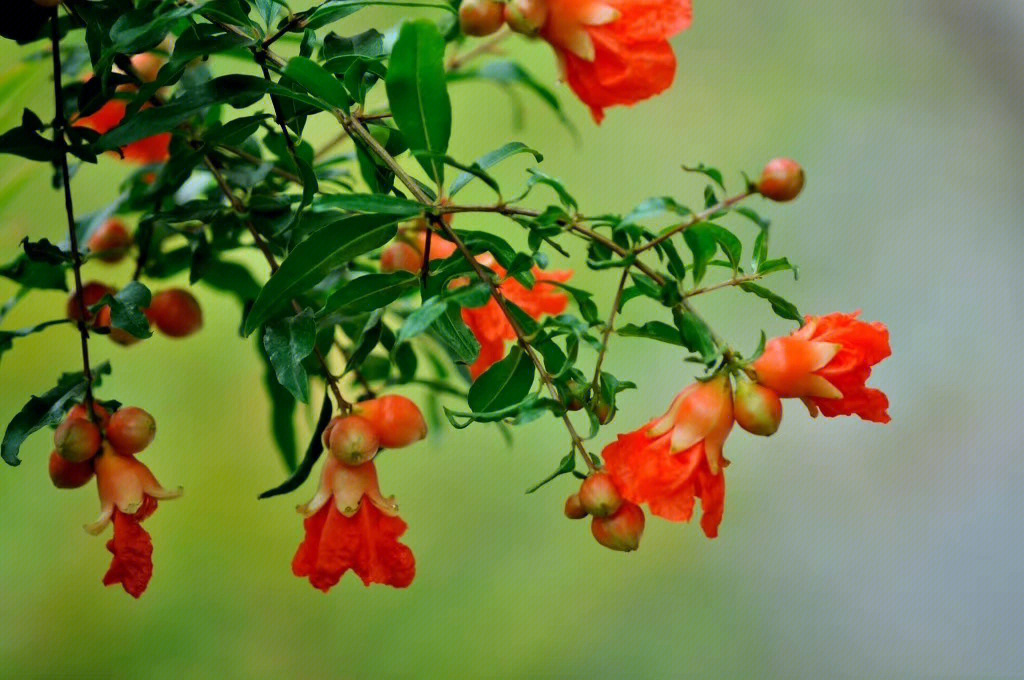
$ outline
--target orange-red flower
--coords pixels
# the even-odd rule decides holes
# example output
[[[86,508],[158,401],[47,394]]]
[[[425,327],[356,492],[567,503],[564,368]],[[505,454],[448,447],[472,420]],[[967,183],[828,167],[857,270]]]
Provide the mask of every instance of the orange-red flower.
[[[706,382],[698,382],[685,389],[675,399],[666,414],[634,432],[620,436],[602,452],[606,466],[622,496],[636,504],[647,503],[653,514],[674,521],[690,521],[696,500],[701,499],[702,511],[701,526],[708,537],[716,537],[723,513],[725,494],[724,467],[729,463],[723,457],[722,448],[733,424],[732,389],[727,375],[719,375]]]
[[[100,534],[110,523],[114,524],[114,536],[105,546],[114,556],[103,581],[105,585],[121,584],[124,590],[135,598],[140,597],[147,587],[153,571],[152,554],[153,548],[150,536],[140,524],[156,510],[158,500],[173,499],[181,495],[181,489],[171,490],[164,489],[146,466],[133,457],[118,455],[108,444],[104,444],[103,452],[95,459],[95,469],[102,512],[96,522],[85,527],[91,534]]]
[[[492,297],[484,306],[477,308],[463,308],[462,313],[465,322],[481,345],[481,350],[477,359],[470,367],[471,376],[475,379],[494,364],[504,358],[506,341],[516,340],[515,332],[496,301]],[[535,320],[545,315],[556,315],[562,313],[568,305],[568,296],[550,282],[566,283],[572,275],[572,271],[560,271],[546,272],[535,267],[532,272],[537,280],[532,288],[527,288],[512,277],[502,282],[499,288],[505,298],[516,305]],[[487,265],[501,277],[505,277],[507,271],[495,264]]]
[[[307,578],[315,588],[328,592],[348,570],[354,571],[366,586],[377,583],[405,589],[415,577],[415,562],[412,550],[398,541],[408,527],[397,514],[397,507],[393,500],[382,497],[373,461],[357,466],[346,466],[329,456],[324,465],[320,487],[313,499],[298,510],[305,515],[305,538],[299,547],[292,564],[293,574]]]
[[[891,355],[888,329],[880,322],[868,323],[860,321],[857,313],[851,314],[834,313],[823,317],[807,316],[805,326],[788,336],[773,339],[767,343],[764,353],[752,366],[759,382],[785,397],[802,399],[812,414],[820,412],[826,416],[857,415],[866,420],[882,423],[889,423],[888,399],[884,393],[866,386],[872,367]]]
[[[548,0],[548,16],[540,35],[555,48],[566,82],[590,109],[595,120],[600,123],[604,116],[603,109],[615,105],[630,105],[666,90],[675,78],[676,59],[667,39],[690,27],[692,17],[691,0]]]
[[[167,161],[169,157],[169,145],[172,136],[168,133],[162,133],[125,145],[121,150],[125,160],[146,164],[161,163]],[[80,118],[74,122],[74,126],[89,128],[100,134],[105,134],[119,125],[125,116],[127,107],[126,101],[114,99],[105,104],[94,114]]]

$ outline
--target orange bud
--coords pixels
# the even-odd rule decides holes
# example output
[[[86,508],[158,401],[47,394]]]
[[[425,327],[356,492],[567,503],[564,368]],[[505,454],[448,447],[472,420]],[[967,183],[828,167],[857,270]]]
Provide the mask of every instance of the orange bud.
[[[606,517],[615,513],[622,506],[623,500],[610,475],[604,471],[593,473],[583,481],[578,495],[581,505],[586,512],[596,517]]]
[[[801,166],[794,160],[787,158],[777,158],[770,161],[764,168],[757,186],[758,191],[765,197],[778,202],[786,202],[794,199],[800,194],[805,182],[805,175]]]
[[[397,241],[385,249],[381,255],[380,268],[383,273],[391,273],[397,271],[403,271],[417,273],[422,265],[422,254],[409,243],[402,241]]]
[[[564,513],[567,518],[575,520],[581,519],[587,516],[587,512],[582,505],[578,494],[572,494],[565,500]]]
[[[56,430],[54,436],[54,443],[59,454],[70,462],[81,462],[91,459],[100,449],[102,438],[99,428],[93,423],[85,419],[77,418],[73,419],[66,419]]]
[[[776,432],[781,422],[782,414],[782,403],[777,393],[766,387],[750,381],[740,380],[735,388],[734,407],[734,416],[737,423],[744,429],[753,434],[763,436],[770,436]]]
[[[472,36],[487,36],[499,30],[504,22],[503,13],[504,4],[490,0],[464,0],[459,9],[459,20],[463,33]]]
[[[187,291],[180,289],[169,289],[160,292],[153,296],[149,308],[145,310],[146,315],[159,330],[170,337],[177,338],[185,337],[198,331],[203,325],[202,310],[197,300]]]
[[[339,419],[331,429],[329,437],[329,447],[332,454],[339,462],[352,466],[357,466],[367,462],[375,456],[380,447],[380,440],[374,427],[367,419],[357,415],[353,415]]]
[[[639,506],[625,501],[617,512],[609,517],[594,517],[591,527],[594,538],[602,545],[612,550],[628,552],[638,549],[645,525],[645,515]]]
[[[353,412],[368,420],[378,434],[380,445],[385,448],[399,448],[407,446],[426,437],[427,426],[421,412],[414,402],[405,397],[397,395],[388,395],[357,404]]]
[[[149,413],[142,409],[134,407],[128,407],[117,410],[110,419],[106,432],[108,441],[120,455],[131,455],[143,451],[154,439],[156,432],[156,425],[155,420]]]
[[[90,481],[93,475],[93,466],[92,461],[72,462],[65,459],[56,450],[50,454],[49,463],[49,475],[54,486],[59,489],[70,489],[82,487]]]
[[[90,282],[83,285],[82,292],[83,301],[86,308],[85,319],[87,323],[92,323],[95,315],[88,310],[89,307],[99,302],[105,295],[109,294],[113,295],[116,291],[102,283],[94,282]],[[74,321],[82,320],[76,292],[72,292],[67,302],[66,309],[66,314],[68,318]]]
[[[103,224],[90,238],[88,242],[89,250],[100,260],[107,263],[115,263],[123,259],[133,242],[132,236],[121,221],[113,219]]]

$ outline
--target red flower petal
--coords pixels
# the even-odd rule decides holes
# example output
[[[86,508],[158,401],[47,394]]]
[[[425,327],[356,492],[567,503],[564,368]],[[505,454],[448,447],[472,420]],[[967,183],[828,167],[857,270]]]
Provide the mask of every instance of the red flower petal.
[[[127,145],[121,150],[126,160],[147,164],[165,162],[169,157],[169,148],[171,137],[170,133],[162,133]],[[119,125],[125,116],[127,107],[126,102],[115,99],[106,103],[95,113],[89,116],[83,117],[74,122],[74,126],[89,128],[101,134],[105,134]]]
[[[152,576],[153,567],[152,558],[153,547],[150,535],[141,527],[141,522],[155,511],[157,504],[155,500],[147,496],[143,505],[135,515],[129,515],[115,509],[113,516],[114,534],[106,547],[114,556],[109,568],[103,579],[104,585],[121,584],[124,590],[135,598],[139,598],[145,591]]]
[[[346,517],[338,511],[333,501],[329,502],[315,514],[305,520],[306,537],[293,560],[293,573],[300,577],[308,577],[312,585],[327,593],[349,569],[353,570],[367,586],[375,582],[403,589],[411,583],[415,575],[415,563],[412,550],[397,541],[408,527],[401,518],[386,515],[371,503],[364,499],[354,517]]]
[[[887,412],[889,404],[888,399],[883,392],[866,386],[872,367],[891,355],[888,329],[880,322],[869,323],[858,321],[859,312],[852,314],[835,313],[822,317],[807,317],[807,324],[814,324],[812,340],[841,344],[842,348],[832,361],[817,372],[843,393],[843,399],[812,399],[824,416],[857,415],[866,420],[886,424],[892,420]]]
[[[642,430],[620,436],[604,450],[603,455],[607,469],[624,497],[635,504],[646,503],[653,514],[672,521],[687,522],[692,518],[696,498],[701,500],[703,512],[701,525],[708,538],[714,538],[723,515],[725,491],[723,471],[714,476],[709,470],[703,441],[677,454],[670,454],[670,435],[652,439]]]

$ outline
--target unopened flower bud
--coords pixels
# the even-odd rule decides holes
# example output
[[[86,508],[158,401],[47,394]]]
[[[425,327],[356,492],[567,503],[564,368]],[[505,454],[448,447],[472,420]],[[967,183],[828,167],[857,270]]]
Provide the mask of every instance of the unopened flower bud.
[[[744,429],[753,434],[763,436],[770,436],[778,430],[782,416],[782,402],[778,395],[771,389],[750,381],[742,380],[736,385],[734,401],[734,416],[737,423]]]
[[[108,410],[98,403],[93,402],[93,413],[95,416],[95,421],[99,424],[101,428],[105,428],[111,419]],[[76,404],[67,414],[67,420],[76,419],[81,419],[90,420],[86,406],[83,404]]]
[[[118,220],[109,220],[97,229],[88,242],[89,249],[97,259],[109,263],[115,263],[124,258],[133,242],[132,237],[123,223]]]
[[[331,429],[329,441],[329,447],[332,454],[339,462],[352,466],[360,465],[369,461],[375,456],[381,446],[376,430],[367,419],[357,415],[351,415],[338,420]]]
[[[82,462],[90,459],[98,453],[102,441],[102,437],[99,429],[96,425],[88,420],[78,418],[72,419],[68,418],[56,430],[54,436],[54,444],[59,454],[69,462]]]
[[[94,474],[92,461],[74,462],[68,461],[55,450],[50,454],[49,465],[49,475],[54,486],[59,489],[72,489],[81,487],[88,483]]]
[[[126,407],[118,410],[111,417],[106,433],[109,442],[120,455],[131,455],[143,451],[154,439],[156,432],[156,425],[155,420],[149,413],[142,409],[134,407]]]
[[[397,395],[387,395],[360,403],[355,406],[354,413],[361,416],[370,422],[379,438],[380,446],[391,449],[405,447],[426,437],[427,433],[427,425],[420,410],[415,403],[405,397]]]
[[[591,527],[594,538],[602,545],[612,550],[628,552],[638,548],[645,527],[645,515],[639,506],[625,501],[617,512],[609,517],[594,517]]]
[[[503,12],[504,7],[502,3],[491,0],[464,0],[459,9],[459,20],[463,33],[472,36],[485,36],[493,33],[500,29],[504,21]]]
[[[385,249],[381,255],[380,268],[382,273],[392,273],[398,271],[404,271],[412,273],[418,272],[422,265],[423,255],[414,247],[405,241],[397,241]]]
[[[578,494],[581,505],[587,513],[596,517],[606,517],[615,513],[622,506],[623,500],[610,475],[605,472],[594,472],[582,484]]]
[[[800,194],[805,182],[805,175],[801,166],[794,160],[787,158],[777,158],[770,161],[764,168],[760,179],[757,185],[757,191],[770,200],[781,202],[786,202],[794,199]]]
[[[587,512],[583,507],[578,494],[571,494],[566,500],[564,508],[564,513],[567,518],[575,520],[582,519],[587,516]]]
[[[510,29],[527,36],[536,36],[543,27],[547,19],[548,9],[547,0],[510,0],[504,7],[504,18]]]
[[[162,332],[169,337],[178,338],[185,337],[198,331],[203,325],[202,310],[197,300],[187,291],[180,289],[169,289],[153,295],[150,306],[144,311],[149,320]]]

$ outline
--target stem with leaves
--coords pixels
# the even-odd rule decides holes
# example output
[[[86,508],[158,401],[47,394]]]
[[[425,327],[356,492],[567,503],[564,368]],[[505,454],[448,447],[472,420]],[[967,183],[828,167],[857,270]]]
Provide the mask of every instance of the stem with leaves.
[[[81,273],[82,262],[75,220],[65,137],[67,125],[62,84],[62,71],[59,28],[58,23],[58,7],[53,7],[50,15],[55,112],[54,126],[54,138],[62,179],[75,287],[75,298],[78,314],[77,327],[80,339],[85,387],[85,403],[90,419],[96,422],[97,416],[93,407],[93,375],[90,362],[88,342],[89,334],[87,322],[88,312],[84,297]]]

